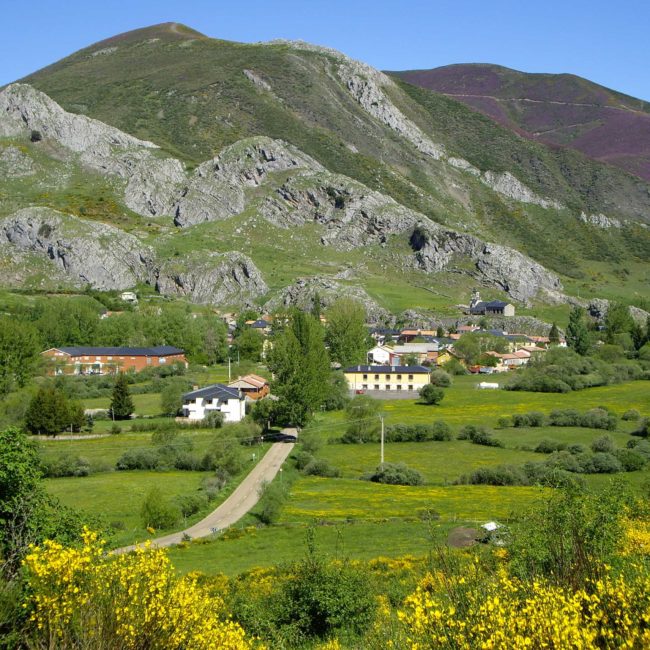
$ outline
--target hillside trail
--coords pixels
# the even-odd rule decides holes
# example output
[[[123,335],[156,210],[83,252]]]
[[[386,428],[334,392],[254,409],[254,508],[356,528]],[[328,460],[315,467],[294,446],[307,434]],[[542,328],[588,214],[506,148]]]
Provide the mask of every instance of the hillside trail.
[[[271,482],[282,468],[284,462],[294,448],[294,443],[277,442],[273,444],[265,455],[225,501],[203,519],[197,523],[185,529],[165,536],[150,540],[152,547],[166,547],[179,543],[188,537],[193,539],[209,536],[229,527],[235,523],[254,507],[259,500],[262,486],[267,482]],[[118,554],[129,552],[139,547],[143,547],[145,543],[138,543],[111,551]]]

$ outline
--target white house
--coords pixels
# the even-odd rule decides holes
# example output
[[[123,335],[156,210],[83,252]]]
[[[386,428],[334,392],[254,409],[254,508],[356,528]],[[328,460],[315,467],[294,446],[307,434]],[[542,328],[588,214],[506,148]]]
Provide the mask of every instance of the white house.
[[[387,346],[382,345],[378,345],[369,350],[367,355],[368,363],[374,365],[389,365],[391,362],[391,358],[393,353],[393,349]]]
[[[344,369],[344,374],[350,389],[356,392],[367,391],[380,391],[384,392],[391,391],[417,391],[425,385],[430,383],[431,369],[421,366],[385,366],[360,365]]]
[[[239,390],[220,384],[215,384],[204,388],[187,393],[183,397],[183,415],[191,420],[203,420],[210,411],[218,411],[223,414],[225,422],[240,422],[245,416],[245,397]]]

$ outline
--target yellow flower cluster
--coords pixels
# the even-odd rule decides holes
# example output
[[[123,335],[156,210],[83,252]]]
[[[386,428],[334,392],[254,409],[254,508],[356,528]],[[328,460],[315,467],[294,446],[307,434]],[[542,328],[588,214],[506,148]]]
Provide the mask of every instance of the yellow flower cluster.
[[[628,579],[608,577],[575,592],[540,580],[529,585],[509,576],[505,568],[500,568],[494,580],[480,589],[467,592],[461,608],[444,592],[435,590],[441,584],[438,576],[426,576],[413,594],[407,597],[397,619],[402,623],[406,646],[414,650],[433,648],[491,649],[546,648],[579,650],[596,647],[617,648],[650,648],[650,579],[641,573]]]
[[[195,576],[180,578],[176,576],[165,551],[147,547],[129,554],[110,556],[103,553],[103,544],[92,531],[84,530],[82,547],[67,548],[48,540],[41,547],[32,547],[24,562],[27,574],[29,598],[24,607],[30,607],[36,635],[50,647],[94,647],[103,647],[173,649],[177,648],[243,650],[252,647],[242,628],[225,616],[223,602],[199,587]]]
[[[628,520],[624,522],[624,530],[625,534],[621,551],[622,555],[650,555],[650,521],[638,520]]]

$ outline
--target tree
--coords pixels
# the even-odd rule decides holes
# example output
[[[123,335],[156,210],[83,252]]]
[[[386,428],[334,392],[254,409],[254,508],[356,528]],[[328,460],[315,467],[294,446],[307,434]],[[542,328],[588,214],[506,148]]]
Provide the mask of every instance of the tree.
[[[550,344],[559,344],[560,340],[560,338],[559,331],[555,322],[554,321],[548,335],[548,336]]]
[[[368,346],[368,332],[365,325],[366,311],[362,304],[349,298],[341,298],[334,303],[327,312],[327,324],[326,339],[332,360],[338,362],[344,367],[366,362]]]
[[[437,330],[436,334],[438,338],[444,338],[445,336],[445,331],[443,326],[441,325],[439,325],[437,329]]]
[[[604,323],[605,329],[605,339],[607,343],[616,343],[617,335],[629,333],[632,329],[634,322],[630,314],[628,306],[618,302],[613,302],[609,304]]]
[[[497,337],[493,335],[479,332],[470,332],[462,335],[454,345],[454,352],[466,361],[470,365],[475,365],[482,354],[488,351],[495,351],[503,353],[507,351],[507,340],[503,337]]]
[[[169,380],[162,390],[160,399],[161,405],[161,412],[167,416],[173,417],[178,415],[182,407],[183,399],[183,395],[187,390],[187,381],[180,379]]]
[[[25,426],[28,431],[37,435],[56,435],[72,425],[77,425],[79,430],[84,426],[83,409],[81,409],[81,418],[79,414],[80,405],[70,404],[62,391],[52,386],[42,386],[31,400],[25,415]]]
[[[426,404],[433,405],[439,404],[442,400],[444,396],[444,392],[442,388],[437,387],[431,384],[427,384],[420,389],[419,394],[421,398]]]
[[[116,378],[109,410],[113,419],[119,420],[128,419],[135,409],[133,401],[129,393],[127,378],[124,373],[119,373]]]
[[[13,318],[2,316],[0,320],[0,396],[8,393],[15,384],[22,388],[38,366],[40,347],[38,333],[35,327],[29,323],[20,321]]]
[[[275,417],[275,402],[270,399],[260,399],[255,402],[251,410],[251,416],[254,422],[261,426],[264,432],[270,429]]]
[[[380,415],[382,407],[381,402],[367,395],[358,395],[351,400],[346,407],[346,420],[347,422],[346,431],[343,437],[344,441],[353,443],[370,441],[378,438],[381,425]]]
[[[585,320],[585,311],[580,307],[576,305],[572,310],[569,316],[569,320],[566,331],[566,338],[568,346],[580,355],[585,356],[590,348],[589,334]]]
[[[234,339],[234,345],[242,358],[248,359],[254,361],[259,361],[263,350],[264,338],[262,334],[256,330],[249,327],[247,327]]]
[[[273,392],[280,398],[276,404],[276,415],[278,422],[302,426],[309,420],[315,409],[319,408],[327,395],[330,370],[329,358],[324,344],[322,327],[311,315],[295,310],[291,313],[287,326],[276,334],[268,358],[268,367],[276,379],[273,385]]]
[[[312,309],[311,310],[311,314],[314,318],[320,322],[321,313],[322,309],[322,303],[319,292],[315,292],[313,299]]]

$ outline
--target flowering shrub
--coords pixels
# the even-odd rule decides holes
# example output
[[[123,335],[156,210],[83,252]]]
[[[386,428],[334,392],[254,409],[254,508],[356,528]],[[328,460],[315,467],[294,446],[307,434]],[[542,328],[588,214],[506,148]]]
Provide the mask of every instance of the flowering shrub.
[[[41,546],[32,547],[24,562],[28,584],[27,599],[23,606],[29,609],[33,632],[40,645],[51,647],[153,649],[173,649],[177,648],[241,650],[252,647],[242,628],[225,616],[222,600],[214,596],[209,596],[197,584],[196,577],[177,578],[165,551],[146,547],[129,554],[114,556],[104,554],[103,543],[94,532],[84,529],[82,547],[66,548],[55,542],[47,541]]]

